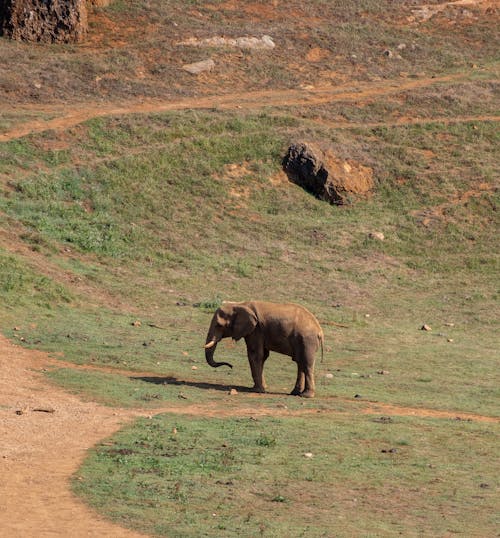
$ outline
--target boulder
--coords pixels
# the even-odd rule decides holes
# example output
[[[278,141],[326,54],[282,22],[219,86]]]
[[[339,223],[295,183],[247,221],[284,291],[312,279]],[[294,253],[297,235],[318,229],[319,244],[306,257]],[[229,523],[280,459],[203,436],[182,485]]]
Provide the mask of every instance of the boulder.
[[[46,0],[42,1],[36,0],[2,0],[0,4],[0,33],[16,40],[32,42],[55,43],[72,43],[82,41],[85,37],[88,29],[86,0]]]
[[[346,160],[338,158],[331,149],[324,150],[316,145],[308,143],[297,143],[290,146],[282,162],[282,166],[290,181],[299,185],[320,199],[327,201],[332,204],[341,205],[352,202],[354,198],[370,193],[374,187],[373,170],[352,160]]]

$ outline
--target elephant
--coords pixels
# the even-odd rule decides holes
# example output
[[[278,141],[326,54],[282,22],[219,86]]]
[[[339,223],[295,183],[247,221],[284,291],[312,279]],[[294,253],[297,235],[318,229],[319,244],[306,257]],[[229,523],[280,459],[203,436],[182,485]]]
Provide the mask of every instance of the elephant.
[[[290,303],[282,304],[260,301],[250,301],[246,302],[224,302],[214,313],[206,338],[205,355],[207,363],[215,368],[225,365],[232,368],[231,363],[214,361],[213,357],[218,342],[223,338],[232,337],[236,342],[244,337],[247,349],[247,354],[254,383],[253,391],[264,393],[266,386],[263,374],[263,366],[271,351],[290,356],[297,365],[297,379],[291,394],[312,399],[315,394],[314,367],[316,353],[320,346],[323,355],[324,334],[321,327],[314,315],[302,306]]]

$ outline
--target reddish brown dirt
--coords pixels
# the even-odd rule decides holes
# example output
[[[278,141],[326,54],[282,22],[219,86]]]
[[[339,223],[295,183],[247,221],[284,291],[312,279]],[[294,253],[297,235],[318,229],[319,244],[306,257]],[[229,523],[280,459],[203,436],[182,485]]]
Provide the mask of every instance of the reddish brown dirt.
[[[70,491],[69,480],[84,458],[87,449],[103,438],[118,430],[132,418],[131,414],[99,406],[93,403],[85,403],[63,391],[46,384],[40,371],[46,364],[46,354],[19,348],[0,336],[0,523],[1,535],[11,538],[67,536],[78,537],[96,536],[113,538],[119,537],[138,537],[142,535],[121,528],[103,519],[78,500]],[[37,409],[54,409],[54,413],[33,410]]]
[[[174,101],[139,101],[116,103],[111,105],[83,103],[79,106],[72,105],[67,107],[58,105],[29,105],[17,106],[12,109],[4,107],[4,113],[15,112],[39,112],[56,118],[45,120],[41,119],[25,123],[0,134],[0,142],[12,140],[29,134],[52,130],[62,130],[72,127],[92,118],[135,113],[154,113],[179,110],[205,109],[233,110],[238,109],[251,110],[269,107],[300,106],[310,106],[335,102],[364,102],[369,99],[461,80],[464,75],[459,74],[439,77],[409,80],[400,79],[378,82],[350,84],[339,86],[329,86],[304,89],[257,91],[253,92],[190,98]],[[407,123],[418,123],[426,120],[410,119]],[[341,122],[338,126],[354,126],[348,122]],[[404,124],[406,120],[402,119],[398,124]]]

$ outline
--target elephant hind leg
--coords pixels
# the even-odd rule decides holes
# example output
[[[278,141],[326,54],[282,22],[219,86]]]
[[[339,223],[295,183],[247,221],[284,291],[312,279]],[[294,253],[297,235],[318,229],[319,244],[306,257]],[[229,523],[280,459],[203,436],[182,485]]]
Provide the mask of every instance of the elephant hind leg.
[[[299,396],[306,398],[310,398],[314,397],[315,393],[314,367],[314,360],[310,361],[305,360],[303,367],[305,381],[304,385],[304,389]]]
[[[302,363],[302,361],[295,358],[292,359],[297,363],[297,377],[296,382],[294,388],[290,394],[293,395],[300,395],[304,391],[305,383],[305,375]]]
[[[309,398],[314,397],[315,393],[314,368],[314,353],[308,353],[308,349],[305,349],[292,358],[297,364],[297,378],[295,386],[291,393],[293,395],[298,395],[302,397]]]

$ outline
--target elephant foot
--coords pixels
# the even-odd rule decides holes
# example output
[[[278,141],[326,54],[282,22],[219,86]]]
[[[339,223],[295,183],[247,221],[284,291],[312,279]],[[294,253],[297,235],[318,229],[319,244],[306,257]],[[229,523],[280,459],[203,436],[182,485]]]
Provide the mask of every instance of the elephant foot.
[[[254,386],[252,390],[255,392],[260,393],[264,393],[266,392],[265,387]]]
[[[300,389],[296,388],[295,388],[291,391],[290,395],[297,396],[301,396],[302,393]]]
[[[301,397],[306,398],[313,398],[315,395],[314,391],[310,390],[306,390],[301,393],[300,394]]]

